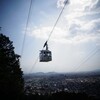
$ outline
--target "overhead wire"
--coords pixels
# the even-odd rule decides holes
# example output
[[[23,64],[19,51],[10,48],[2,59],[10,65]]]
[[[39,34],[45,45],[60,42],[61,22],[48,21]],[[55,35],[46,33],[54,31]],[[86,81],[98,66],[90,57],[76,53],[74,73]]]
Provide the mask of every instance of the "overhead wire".
[[[93,56],[99,51],[98,49],[94,48],[89,54],[86,58],[85,56],[85,59],[84,59],[75,67],[76,68],[72,70],[75,72],[85,63]]]
[[[65,7],[68,1],[69,0],[67,0],[66,4],[65,2],[64,5],[56,21],[51,31],[47,40],[47,42],[48,42],[51,36],[51,35],[53,32],[61,16]]]
[[[56,21],[48,37],[45,43],[48,42],[56,26],[64,10],[66,5],[68,2],[68,0],[66,0],[64,3],[64,5]],[[38,61],[38,58],[37,58],[34,63],[32,67],[34,67],[35,67]],[[42,50],[44,47],[43,45],[43,47]],[[32,69],[34,68],[30,68]],[[33,70],[31,70],[31,71],[32,71]]]
[[[29,20],[31,10],[32,4],[32,0],[30,0],[30,3],[28,12],[28,16],[27,17],[25,29],[24,36],[22,44],[21,55],[21,63],[22,65],[22,60],[24,49],[25,42],[26,38],[27,31]]]
[[[40,57],[37,57],[30,71],[29,72],[30,74],[33,70],[33,69],[37,63],[39,58]]]

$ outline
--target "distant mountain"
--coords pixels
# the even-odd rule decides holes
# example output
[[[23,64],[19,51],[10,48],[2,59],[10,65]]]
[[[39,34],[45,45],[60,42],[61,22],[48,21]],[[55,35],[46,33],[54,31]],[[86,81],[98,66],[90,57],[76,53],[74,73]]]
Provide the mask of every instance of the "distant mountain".
[[[37,73],[32,73],[26,75],[50,75],[59,74],[56,72],[35,72]]]
[[[34,75],[44,75],[46,73],[42,72],[39,72],[35,73],[31,73]]]
[[[67,73],[63,72],[62,73],[58,72],[49,72],[43,73],[45,72],[39,72],[27,74],[24,74],[24,77],[30,78],[34,76],[50,76],[54,75],[52,76],[57,75],[61,75],[74,76],[89,76],[100,75],[100,69],[94,71],[80,72],[68,72],[70,73],[66,72]]]
[[[100,69],[97,69],[95,70],[91,72],[95,72],[100,73]]]

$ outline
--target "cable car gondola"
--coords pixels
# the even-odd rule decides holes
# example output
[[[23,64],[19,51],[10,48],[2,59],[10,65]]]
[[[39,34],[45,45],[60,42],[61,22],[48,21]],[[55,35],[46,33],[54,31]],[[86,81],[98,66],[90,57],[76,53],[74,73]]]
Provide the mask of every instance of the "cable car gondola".
[[[47,40],[44,45],[45,48],[46,46],[46,50],[40,50],[40,55],[39,53],[40,61],[41,62],[47,62],[52,61],[52,54],[50,50],[48,50],[48,47]]]

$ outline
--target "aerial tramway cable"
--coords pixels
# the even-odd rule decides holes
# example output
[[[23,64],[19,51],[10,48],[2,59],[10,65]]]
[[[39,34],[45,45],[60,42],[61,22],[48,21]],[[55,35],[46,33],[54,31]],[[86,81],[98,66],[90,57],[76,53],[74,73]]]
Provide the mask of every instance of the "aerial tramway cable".
[[[48,42],[51,36],[51,35],[53,32],[60,18],[62,14],[64,9],[65,9],[65,7],[68,2],[68,0],[65,1],[67,2],[64,2],[64,5],[56,21],[52,29],[46,42]]]
[[[26,37],[27,30],[29,21],[30,14],[32,5],[32,0],[30,0],[30,2],[28,14],[26,24],[25,29],[24,36],[22,44],[21,55],[21,64],[22,62],[22,58],[24,50],[24,48]]]
[[[91,60],[91,57],[95,55],[95,54],[100,50],[96,49],[96,46],[87,56],[88,57],[84,57],[86,58],[82,60],[77,66],[78,67],[74,67],[76,68],[72,70],[75,72],[80,68],[82,64],[86,63],[90,58]]]
[[[46,41],[43,46],[42,51],[43,49],[47,44],[55,28],[63,12],[67,3],[68,3],[68,0],[66,0],[64,3],[64,5],[56,21],[48,37]],[[37,58],[34,63],[31,70],[31,72],[34,66],[35,68],[36,63],[37,65],[38,59],[39,58]]]

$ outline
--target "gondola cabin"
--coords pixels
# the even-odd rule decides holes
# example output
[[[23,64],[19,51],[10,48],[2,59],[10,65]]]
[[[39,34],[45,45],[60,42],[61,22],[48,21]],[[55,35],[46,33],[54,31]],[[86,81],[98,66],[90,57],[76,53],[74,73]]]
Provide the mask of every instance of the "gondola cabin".
[[[52,56],[51,51],[47,50],[41,50],[40,53],[40,62],[45,62],[52,61]]]
[[[52,61],[52,54],[50,50],[48,50],[48,47],[47,40],[44,45],[45,48],[46,46],[46,50],[40,50],[39,59],[40,57],[40,62],[47,62]]]

